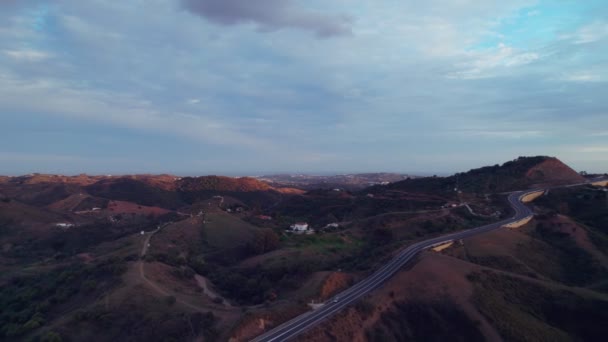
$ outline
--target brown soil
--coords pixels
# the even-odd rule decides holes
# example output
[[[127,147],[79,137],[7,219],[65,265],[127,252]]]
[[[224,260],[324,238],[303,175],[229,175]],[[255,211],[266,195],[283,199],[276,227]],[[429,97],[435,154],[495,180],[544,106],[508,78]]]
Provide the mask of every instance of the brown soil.
[[[83,174],[76,176],[53,175],[45,174],[35,174],[30,176],[24,176],[13,178],[16,180],[22,181],[22,184],[31,184],[52,183],[56,183],[73,184],[80,185],[84,186],[92,184],[105,177],[103,176],[91,176]]]
[[[274,189],[277,191],[284,194],[299,195],[306,193],[306,191],[300,189],[284,187]]]
[[[306,311],[306,307],[302,305],[284,303],[280,303],[273,307],[247,313],[241,320],[238,325],[234,328],[230,334],[229,342],[236,342],[247,341],[276,326],[282,322],[286,321]]]
[[[536,165],[528,170],[526,174],[527,178],[533,181],[537,181],[545,183],[548,182],[552,184],[555,183],[559,184],[564,183],[573,183],[584,182],[585,178],[568,166],[566,165],[556,158],[548,158],[548,159]]]
[[[55,223],[66,222],[70,223],[72,221],[66,219],[63,215],[58,214],[42,208],[39,208],[14,201],[7,203],[0,201],[0,219],[9,221],[18,226],[25,232],[34,233],[37,238],[41,238],[51,231],[55,229],[54,225]]]
[[[18,181],[22,184],[36,184],[53,183],[74,184],[84,186],[91,185],[102,180],[108,180],[131,179],[141,181],[149,185],[166,190],[175,190],[176,176],[164,174],[160,175],[150,175],[146,174],[138,175],[122,175],[116,176],[104,175],[94,176],[83,174],[75,176],[71,176],[44,174],[33,174],[24,176],[8,178],[9,177],[3,177],[0,182]]]
[[[177,188],[182,191],[215,191],[238,192],[266,191],[274,189],[269,184],[250,177],[235,178],[222,176],[204,176],[200,177],[187,177],[183,178],[177,182]]]
[[[164,174],[160,175],[134,175],[124,176],[124,178],[128,178],[136,180],[141,181],[151,186],[165,190],[172,191],[176,190],[176,184],[178,177],[171,175]]]
[[[322,284],[319,295],[321,300],[325,300],[329,298],[340,291],[345,289],[350,286],[353,280],[352,276],[346,273],[340,272],[331,272],[325,279]]]
[[[172,272],[176,269],[161,262],[151,262],[149,263],[144,263],[145,276],[169,293],[173,292],[182,294],[193,295],[201,295],[201,290],[194,278],[188,279],[183,279],[177,278]]]
[[[436,253],[422,253],[418,263],[410,270],[404,270],[395,275],[389,282],[369,295],[364,300],[373,305],[374,309],[371,314],[365,315],[352,306],[335,316],[326,323],[299,337],[298,341],[366,341],[365,331],[378,322],[382,313],[391,309],[394,303],[413,299],[430,301],[445,297],[449,298],[459,305],[472,320],[480,322],[480,330],[488,340],[499,340],[497,333],[479,313],[469,301],[473,290],[470,283],[466,278],[466,274],[479,269],[478,266]]]
[[[548,221],[561,232],[564,233],[569,234],[579,247],[585,250],[595,257],[604,267],[608,268],[608,258],[600,251],[597,248],[590,239],[587,231],[581,226],[567,216],[558,215]]]
[[[512,229],[504,228],[499,229],[464,240],[464,245],[457,243],[442,253],[465,260],[508,271],[520,274],[533,275],[544,280],[547,276],[559,274],[560,266],[553,260],[545,260],[546,255],[541,242],[535,240],[526,233],[534,223],[533,222],[516,230]]]

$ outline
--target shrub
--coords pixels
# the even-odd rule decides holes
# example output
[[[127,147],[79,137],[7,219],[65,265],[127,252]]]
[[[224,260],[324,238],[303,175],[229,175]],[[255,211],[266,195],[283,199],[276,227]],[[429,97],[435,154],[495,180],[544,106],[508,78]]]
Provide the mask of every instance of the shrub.
[[[164,300],[167,305],[170,306],[174,305],[176,302],[176,297],[174,296],[166,296]]]
[[[48,331],[50,332],[45,333],[40,339],[41,342],[61,342],[63,341],[60,335],[57,333],[53,331]]]

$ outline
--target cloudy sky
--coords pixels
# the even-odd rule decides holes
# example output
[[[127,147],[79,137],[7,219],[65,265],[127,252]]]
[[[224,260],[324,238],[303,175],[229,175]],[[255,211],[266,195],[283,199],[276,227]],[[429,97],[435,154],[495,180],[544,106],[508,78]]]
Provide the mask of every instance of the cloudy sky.
[[[128,0],[118,1],[96,0],[0,0],[0,174],[19,174],[31,172],[76,173],[170,172],[180,174],[249,174],[275,172],[355,172],[359,171],[450,172],[507,161],[522,155],[555,155],[578,170],[608,172],[608,2],[601,0],[520,0],[500,1],[478,0]]]

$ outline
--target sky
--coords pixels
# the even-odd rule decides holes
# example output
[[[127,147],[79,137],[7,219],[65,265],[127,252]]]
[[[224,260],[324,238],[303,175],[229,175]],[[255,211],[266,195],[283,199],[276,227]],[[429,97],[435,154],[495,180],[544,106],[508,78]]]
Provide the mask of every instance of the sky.
[[[150,173],[242,175],[287,172],[318,173],[362,172],[449,173],[503,162],[527,155],[553,155],[580,171],[608,172],[608,1],[598,0],[424,0],[121,0],[0,0],[0,174],[51,173]]]

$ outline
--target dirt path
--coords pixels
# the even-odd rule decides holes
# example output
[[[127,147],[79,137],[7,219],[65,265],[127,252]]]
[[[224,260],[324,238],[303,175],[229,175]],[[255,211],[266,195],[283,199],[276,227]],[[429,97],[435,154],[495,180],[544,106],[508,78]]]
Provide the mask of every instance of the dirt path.
[[[172,296],[176,298],[176,302],[180,304],[196,311],[205,312],[209,311],[212,308],[206,308],[196,305],[190,303],[186,301],[179,299],[175,293],[172,293],[162,288],[152,281],[146,277],[144,268],[145,262],[142,258],[147,254],[150,243],[151,238],[163,228],[171,224],[172,223],[168,223],[164,225],[159,227],[154,231],[148,234],[148,235],[144,241],[141,252],[141,257],[136,266],[138,269],[141,280],[152,289],[158,293],[164,296]],[[209,291],[207,288],[205,291]]]
[[[208,285],[208,280],[204,277],[198,274],[197,273],[194,277],[198,285],[203,291],[206,295],[212,299],[214,299],[218,298],[222,300],[224,304],[227,308],[231,308],[232,306],[228,301],[216,292],[211,289]]]
[[[470,207],[468,203],[465,203],[464,205],[472,215],[479,217],[486,218],[496,218],[496,216],[490,215],[485,215],[474,212],[474,210]]]

